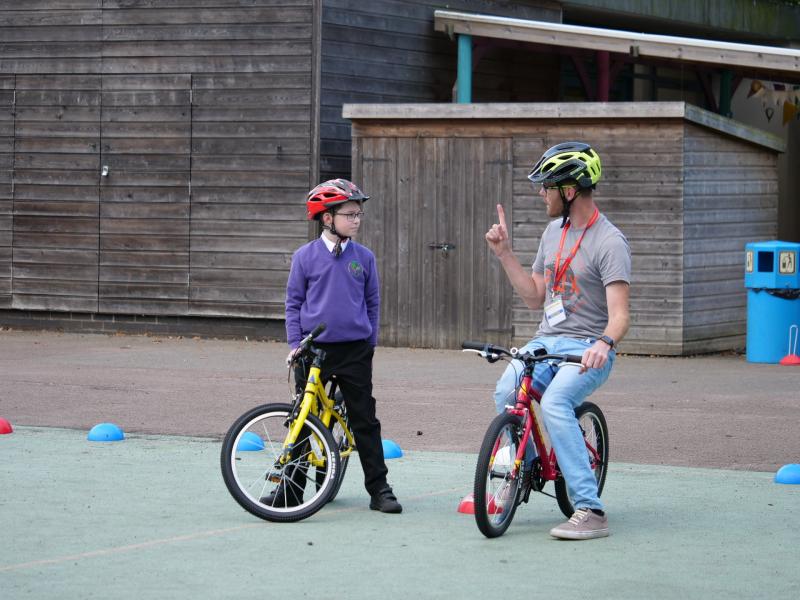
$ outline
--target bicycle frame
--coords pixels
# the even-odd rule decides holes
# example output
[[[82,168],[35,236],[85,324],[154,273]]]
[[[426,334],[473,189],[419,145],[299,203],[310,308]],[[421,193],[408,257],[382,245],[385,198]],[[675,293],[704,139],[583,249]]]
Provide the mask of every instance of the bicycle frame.
[[[540,403],[542,395],[533,387],[533,366],[529,365],[525,367],[518,392],[515,406],[506,411],[523,418],[524,428],[515,459],[512,476],[516,477],[523,462],[529,439],[533,436],[533,442],[541,462],[541,477],[545,480],[552,481],[557,479],[560,475],[557,465],[555,450],[546,443],[547,434],[537,414],[534,403]],[[596,449],[587,442],[586,446],[591,456],[591,465],[594,469],[600,458]],[[498,446],[493,452],[497,452]]]
[[[321,377],[321,364],[324,359],[325,353],[319,349],[311,349],[315,356],[307,380],[303,395],[303,399],[299,406],[299,411],[289,432],[284,440],[280,463],[285,464],[290,461],[293,449],[309,414],[317,415],[324,425],[330,428],[334,419],[340,423],[347,440],[347,447],[340,451],[340,456],[344,458],[352,453],[355,443],[352,433],[341,415],[335,409],[335,402],[328,395]],[[312,450],[309,455],[309,462],[315,466],[322,467],[325,460],[316,455]]]

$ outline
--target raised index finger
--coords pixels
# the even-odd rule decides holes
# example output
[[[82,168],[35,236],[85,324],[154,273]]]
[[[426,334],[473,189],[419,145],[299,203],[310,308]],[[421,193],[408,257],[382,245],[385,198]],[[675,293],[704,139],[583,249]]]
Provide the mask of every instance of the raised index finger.
[[[504,210],[501,204],[497,204],[497,210],[499,221],[499,225],[500,223],[501,227],[507,230],[507,226],[506,223]]]

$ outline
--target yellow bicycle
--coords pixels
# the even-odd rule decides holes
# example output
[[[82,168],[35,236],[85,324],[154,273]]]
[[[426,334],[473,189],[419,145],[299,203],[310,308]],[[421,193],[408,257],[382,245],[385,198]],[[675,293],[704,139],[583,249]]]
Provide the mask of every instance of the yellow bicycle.
[[[325,356],[325,351],[314,346],[313,341],[326,327],[321,324],[302,341],[293,359],[293,366],[309,359],[311,363],[304,392],[300,394],[291,393],[293,402],[267,404],[253,408],[237,419],[224,437],[221,453],[221,470],[227,488],[236,501],[249,513],[269,521],[297,521],[313,515],[338,494],[350,456],[355,448],[354,436],[349,428],[345,405],[337,390],[335,378],[325,383],[321,378],[321,366]]]

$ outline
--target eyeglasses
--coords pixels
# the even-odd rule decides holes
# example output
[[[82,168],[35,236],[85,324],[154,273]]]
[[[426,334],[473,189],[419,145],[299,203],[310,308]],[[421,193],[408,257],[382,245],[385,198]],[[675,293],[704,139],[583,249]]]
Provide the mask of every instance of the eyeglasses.
[[[351,213],[343,213],[339,212],[335,213],[336,215],[346,217],[349,222],[353,222],[357,219],[359,220],[363,219],[365,213],[361,211],[357,212]]]
[[[540,188],[541,191],[548,192],[549,190],[560,189],[564,190],[576,188],[578,186],[572,185],[562,185],[564,186],[555,185],[549,186],[542,184]],[[536,189],[536,184],[534,184],[534,189]]]

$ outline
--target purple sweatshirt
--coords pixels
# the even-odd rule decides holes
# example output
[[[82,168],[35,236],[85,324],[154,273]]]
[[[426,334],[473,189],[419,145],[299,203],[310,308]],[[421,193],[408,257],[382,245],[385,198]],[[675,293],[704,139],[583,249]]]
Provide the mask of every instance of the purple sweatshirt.
[[[377,345],[379,322],[380,300],[379,280],[375,257],[369,249],[351,240],[338,259],[329,251],[323,240],[319,238],[304,245],[294,253],[287,285],[285,310],[287,339],[290,348],[296,348],[302,339],[321,322],[326,323],[326,329],[317,339],[321,342],[340,342],[367,340],[373,346]]]

